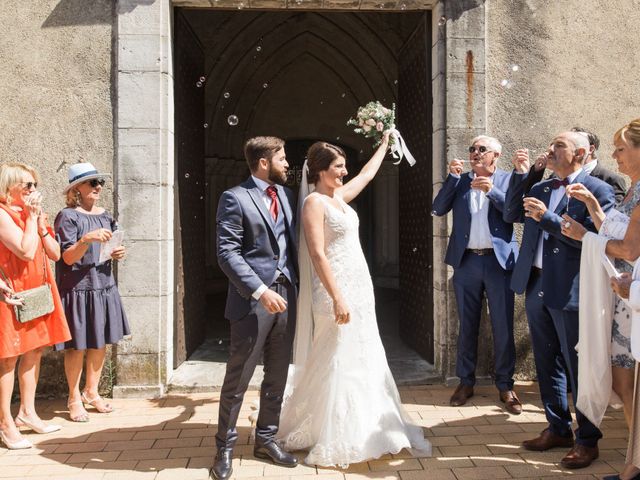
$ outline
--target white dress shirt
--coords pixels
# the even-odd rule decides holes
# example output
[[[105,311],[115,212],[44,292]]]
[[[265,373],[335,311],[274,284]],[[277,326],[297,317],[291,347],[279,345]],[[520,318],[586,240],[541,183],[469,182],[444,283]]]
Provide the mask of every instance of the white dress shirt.
[[[479,189],[471,188],[469,194],[469,208],[471,215],[471,221],[469,239],[467,248],[472,249],[482,249],[493,248],[492,239],[488,222],[488,214],[490,202],[485,192]],[[472,179],[475,178],[475,172],[469,174]],[[489,177],[493,182],[494,174]]]
[[[583,165],[582,170],[586,172],[589,176],[592,172],[596,167],[598,163],[598,161],[596,160],[592,160],[592,161],[587,163]]]
[[[547,208],[551,212],[555,212],[556,209],[566,192],[565,186],[560,186],[560,187],[551,191],[551,194]],[[547,231],[540,235],[533,266],[542,269],[543,251],[543,241],[547,239],[549,235]],[[583,170],[582,168],[570,174],[567,178],[570,185],[575,179]]]
[[[268,211],[271,206],[271,198],[266,191],[270,184],[252,175],[250,176],[256,185],[262,192],[262,199]],[[252,293],[252,297],[258,301],[261,295],[269,288],[264,284],[263,284]]]

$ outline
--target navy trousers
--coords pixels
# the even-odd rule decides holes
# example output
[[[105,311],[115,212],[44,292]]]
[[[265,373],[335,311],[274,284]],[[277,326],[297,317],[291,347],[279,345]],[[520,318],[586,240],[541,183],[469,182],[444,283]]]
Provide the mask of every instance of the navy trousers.
[[[260,358],[264,354],[264,376],[260,392],[260,407],[256,427],[256,445],[262,445],[272,442],[278,430],[281,406],[286,383],[295,330],[296,306],[296,288],[287,282],[273,284],[270,288],[282,296],[288,303],[286,312],[275,314],[268,313],[260,302],[256,302],[254,307],[247,316],[231,323],[229,358],[221,392],[218,426],[216,437],[216,448],[233,448],[238,438],[236,424],[245,392]]]
[[[578,342],[579,330],[579,319],[577,311],[560,310],[548,308],[543,303],[544,293],[541,289],[542,285],[542,275],[536,271],[531,275],[526,293],[525,305],[532,342],[540,392],[550,430],[557,435],[568,437],[572,436],[572,419],[568,403],[568,386],[570,386],[575,405],[578,389],[578,357],[575,347]],[[576,408],[576,416],[578,427],[575,432],[576,443],[593,448],[602,436],[600,430],[594,425]]]
[[[494,348],[495,382],[499,390],[511,390],[513,386],[513,377],[515,366],[515,348],[513,330],[514,302],[514,292],[510,289],[511,273],[502,268],[495,255],[480,255],[467,251],[464,255],[460,265],[454,272],[453,281],[459,316],[459,333],[458,338],[456,372],[462,384],[473,386],[476,380],[475,374],[477,359],[478,339],[483,297],[486,291],[492,328]]]

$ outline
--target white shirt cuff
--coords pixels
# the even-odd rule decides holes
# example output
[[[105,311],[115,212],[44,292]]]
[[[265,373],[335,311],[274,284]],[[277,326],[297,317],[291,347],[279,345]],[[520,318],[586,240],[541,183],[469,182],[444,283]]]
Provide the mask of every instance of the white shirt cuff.
[[[268,288],[266,285],[263,284],[255,290],[252,295],[253,298],[257,300],[259,300],[262,295]]]

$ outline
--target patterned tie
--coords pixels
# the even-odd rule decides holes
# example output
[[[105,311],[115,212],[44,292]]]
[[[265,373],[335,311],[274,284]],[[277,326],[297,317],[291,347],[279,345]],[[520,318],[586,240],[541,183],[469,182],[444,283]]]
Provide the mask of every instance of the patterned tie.
[[[559,179],[553,179],[551,186],[552,189],[557,189],[563,186],[565,187],[570,184],[568,178],[565,178],[561,180]]]
[[[271,198],[271,202],[269,210],[274,221],[277,221],[278,214],[277,191],[275,185],[270,185],[266,190],[267,195]]]

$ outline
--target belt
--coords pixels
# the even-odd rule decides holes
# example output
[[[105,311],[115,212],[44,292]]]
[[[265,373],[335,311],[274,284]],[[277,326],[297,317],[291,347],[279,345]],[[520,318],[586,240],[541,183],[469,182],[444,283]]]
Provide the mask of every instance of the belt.
[[[289,281],[285,275],[281,273],[274,281],[274,284],[284,284],[289,282]]]
[[[484,249],[466,249],[466,251],[470,252],[479,256],[490,255],[494,253],[494,250],[491,248],[486,248]]]

